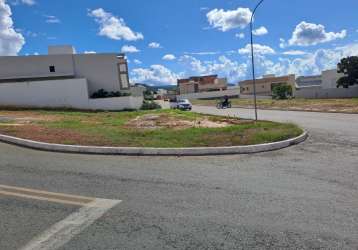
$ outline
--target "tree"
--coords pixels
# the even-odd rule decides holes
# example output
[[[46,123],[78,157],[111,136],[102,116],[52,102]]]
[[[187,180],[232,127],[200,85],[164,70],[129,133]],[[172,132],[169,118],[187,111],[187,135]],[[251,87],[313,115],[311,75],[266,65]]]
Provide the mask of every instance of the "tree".
[[[338,73],[342,73],[345,75],[339,79],[338,79],[337,83],[337,87],[338,89],[341,85],[343,88],[349,88],[349,86],[354,86],[352,85],[358,84],[358,56],[350,56],[352,57],[343,58],[339,64],[338,62]]]
[[[292,87],[289,85],[276,85],[278,86],[274,86],[272,90],[272,95],[273,99],[279,99],[283,100],[284,99],[289,99],[287,98],[292,97]]]

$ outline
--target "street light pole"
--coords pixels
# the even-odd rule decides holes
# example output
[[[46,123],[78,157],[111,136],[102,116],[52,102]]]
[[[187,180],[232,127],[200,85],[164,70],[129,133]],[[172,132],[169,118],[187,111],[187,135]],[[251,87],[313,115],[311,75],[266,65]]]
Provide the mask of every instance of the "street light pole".
[[[265,0],[261,0],[256,6],[253,12],[252,12],[250,24],[251,38],[251,50],[252,68],[252,75],[253,81],[254,97],[255,115],[255,121],[259,120],[258,119],[257,105],[256,86],[255,66],[254,57],[254,52],[253,33],[253,19],[256,11],[259,7],[264,1]]]

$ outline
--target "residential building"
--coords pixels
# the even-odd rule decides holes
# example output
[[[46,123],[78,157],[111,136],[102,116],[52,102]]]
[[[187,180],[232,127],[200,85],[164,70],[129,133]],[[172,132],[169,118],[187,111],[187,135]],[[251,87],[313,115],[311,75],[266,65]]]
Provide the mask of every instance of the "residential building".
[[[345,75],[341,73],[338,73],[337,69],[334,69],[330,70],[322,71],[322,89],[336,88],[337,87],[337,83],[338,79],[339,79]]]
[[[293,93],[295,92],[296,88],[295,79],[295,75],[291,75],[283,76],[276,77],[275,75],[266,75],[259,79],[256,79],[256,94],[260,96],[271,96],[272,94],[272,90],[275,86],[282,85],[288,85],[292,87]],[[240,94],[243,95],[253,95],[254,91],[253,80],[246,80],[239,83],[240,87]]]
[[[215,91],[221,91],[226,90],[228,86],[226,78],[220,78],[219,79],[217,75],[210,75],[206,76],[197,76],[191,77],[187,79],[180,79],[177,81],[179,93],[180,95],[193,93],[197,93]]]
[[[86,54],[76,54],[73,46],[51,46],[48,50],[48,55],[20,56],[4,56],[0,57],[0,105],[11,105],[51,107],[66,106],[66,107],[95,109],[96,107],[87,103],[95,103],[89,100],[92,94],[103,88],[106,92],[130,92],[127,61],[124,54],[116,53]],[[109,109],[122,109],[114,103]],[[81,100],[72,100],[71,98],[75,99],[75,92],[79,98],[84,98]],[[133,108],[130,105],[123,108]],[[123,105],[124,99],[120,99]],[[99,105],[103,108],[107,105]]]
[[[320,87],[322,84],[322,75],[315,75],[313,76],[301,76],[296,79],[296,82],[297,88],[316,87]]]

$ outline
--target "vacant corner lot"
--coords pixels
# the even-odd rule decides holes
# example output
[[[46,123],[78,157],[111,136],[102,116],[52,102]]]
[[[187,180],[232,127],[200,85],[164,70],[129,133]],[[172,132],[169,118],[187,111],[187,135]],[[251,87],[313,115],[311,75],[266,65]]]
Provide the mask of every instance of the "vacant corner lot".
[[[264,109],[291,110],[294,111],[304,111],[327,112],[350,113],[358,113],[358,98],[354,98],[350,99],[303,99],[281,100],[258,100],[257,102],[259,108]],[[253,108],[253,101],[250,99],[232,99],[232,103],[235,107],[246,108]],[[212,106],[216,105],[217,100],[192,100],[193,104],[200,105],[207,105]]]
[[[256,122],[230,117],[214,116],[174,110],[143,111],[133,112],[90,112],[29,110],[27,111],[0,111],[0,133],[17,137],[51,143],[104,146],[149,147],[179,147],[226,146],[249,145],[279,141],[295,137],[301,134],[302,130],[295,125],[262,121]]]

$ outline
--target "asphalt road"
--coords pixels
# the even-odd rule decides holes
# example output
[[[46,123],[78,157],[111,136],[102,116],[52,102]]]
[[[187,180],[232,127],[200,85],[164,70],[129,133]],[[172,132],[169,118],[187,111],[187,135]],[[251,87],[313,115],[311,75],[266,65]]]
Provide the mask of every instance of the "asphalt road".
[[[309,131],[311,136],[305,143],[279,151],[250,155],[199,157],[132,157],[80,155],[43,152],[0,144],[0,185],[6,185],[123,201],[63,245],[60,249],[339,249],[358,249],[358,115],[329,114],[274,111],[260,111],[260,119],[296,122]],[[0,194],[0,249],[17,249],[27,242],[76,210],[73,206],[36,200],[16,198]],[[195,107],[196,111],[209,112],[247,117],[252,114],[252,110],[233,109],[220,111],[206,107]]]

